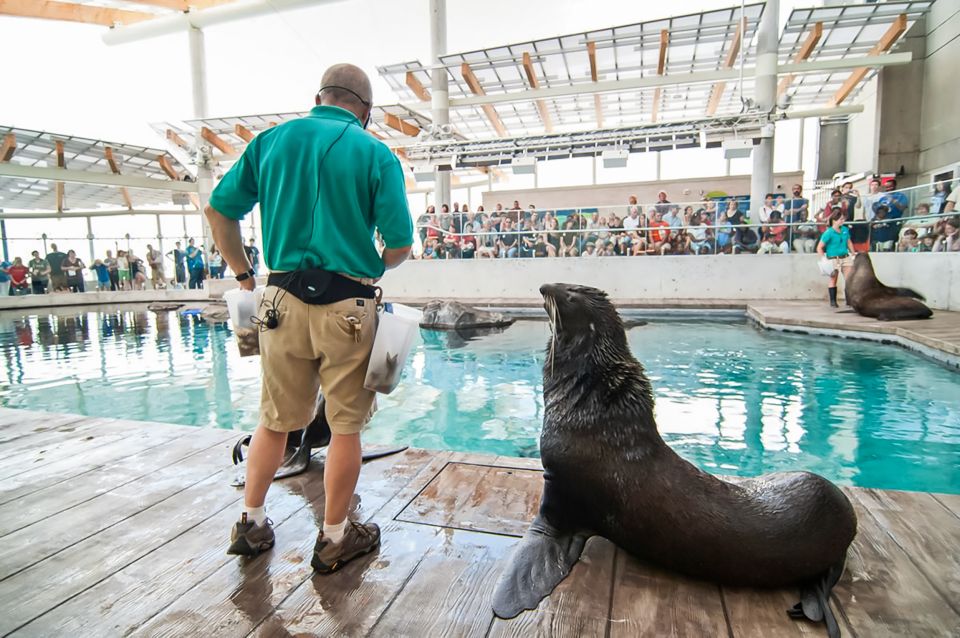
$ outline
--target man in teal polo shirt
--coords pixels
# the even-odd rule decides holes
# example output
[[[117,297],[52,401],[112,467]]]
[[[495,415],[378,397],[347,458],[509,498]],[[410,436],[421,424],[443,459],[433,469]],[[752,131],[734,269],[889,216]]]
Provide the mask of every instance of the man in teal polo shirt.
[[[376,549],[380,541],[379,527],[347,521],[347,512],[359,475],[361,461],[360,432],[372,413],[374,393],[362,387],[376,328],[375,294],[370,285],[409,256],[414,229],[408,209],[402,167],[389,149],[364,130],[371,114],[372,89],[365,73],[355,66],[339,63],[326,71],[311,114],[259,133],[213,192],[205,211],[220,251],[245,290],[254,290],[254,274],[244,250],[239,220],[258,203],[261,211],[264,262],[271,272],[259,313],[262,378],[260,422],[252,438],[248,459],[243,512],[232,531],[229,554],[255,555],[274,546],[274,534],[264,507],[266,494],[283,457],[288,432],[304,428],[314,419],[320,389],[324,393],[326,418],[332,433],[325,465],[325,519],[314,550],[312,565],[320,573],[334,572],[351,559]],[[378,255],[374,241],[375,229],[381,234],[386,248]]]

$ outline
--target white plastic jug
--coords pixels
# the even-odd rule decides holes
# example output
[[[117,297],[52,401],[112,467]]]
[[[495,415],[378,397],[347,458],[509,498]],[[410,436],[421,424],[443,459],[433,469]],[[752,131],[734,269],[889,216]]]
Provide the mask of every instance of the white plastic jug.
[[[365,388],[387,395],[394,390],[400,382],[403,370],[422,316],[421,311],[408,306],[386,303],[383,311],[378,313],[378,325],[364,384]]]

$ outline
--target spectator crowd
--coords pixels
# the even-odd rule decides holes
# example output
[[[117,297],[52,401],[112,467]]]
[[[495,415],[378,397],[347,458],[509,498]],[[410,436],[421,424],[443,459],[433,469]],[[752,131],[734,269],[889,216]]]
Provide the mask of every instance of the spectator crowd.
[[[658,192],[658,202],[643,207],[633,195],[622,209],[555,211],[539,209],[532,203],[524,209],[517,200],[507,210],[500,203],[489,213],[480,205],[475,212],[454,202],[452,211],[445,203],[439,212],[431,205],[417,221],[422,247],[419,259],[576,257],[662,255],[815,252],[817,241],[828,226],[831,215],[839,211],[844,215],[857,251],[939,252],[960,250],[960,238],[957,234],[960,219],[944,215],[956,209],[956,195],[944,181],[936,185],[929,202],[919,203],[911,212],[909,195],[897,190],[896,180],[871,179],[867,195],[861,195],[849,181],[833,191],[828,203],[814,211],[800,184],[793,185],[789,196],[770,193],[753,216],[747,209],[747,197],[708,198],[696,204],[674,204],[665,191]],[[906,225],[905,217],[920,217]]]
[[[99,291],[115,291],[178,288],[201,289],[206,279],[225,277],[226,266],[219,251],[213,246],[206,261],[202,246],[197,246],[195,240],[190,237],[185,250],[179,241],[175,242],[175,249],[164,254],[149,243],[142,258],[131,249],[114,251],[106,250],[104,258],[96,258],[89,266],[71,249],[65,253],[60,251],[55,243],[50,243],[50,251],[43,255],[37,250],[32,251],[30,259],[25,265],[21,256],[15,257],[12,263],[5,260],[0,263],[0,296],[62,292],[85,292],[90,286]],[[259,271],[260,251],[252,237],[244,249],[255,270]],[[172,277],[168,277],[165,259],[173,264]]]

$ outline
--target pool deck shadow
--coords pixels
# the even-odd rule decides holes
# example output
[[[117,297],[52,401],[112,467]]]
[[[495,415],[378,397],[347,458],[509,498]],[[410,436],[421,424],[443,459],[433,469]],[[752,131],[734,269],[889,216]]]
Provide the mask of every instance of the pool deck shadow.
[[[784,611],[796,601],[797,591],[730,588],[679,577],[636,560],[601,537],[592,538],[572,574],[536,609],[507,622],[492,617],[491,593],[513,547],[538,508],[543,475],[538,460],[414,449],[364,465],[352,517],[378,523],[384,532],[381,550],[331,576],[314,576],[309,559],[323,508],[322,461],[315,459],[308,473],[276,483],[268,505],[278,538],[275,549],[253,560],[227,556],[228,533],[241,505],[242,493],[229,485],[238,470],[230,464],[230,448],[239,434],[233,431],[0,409],[0,494],[0,635],[273,636],[810,636],[826,635],[823,626],[790,620]],[[960,496],[844,487],[859,514],[859,531],[833,602],[845,636],[956,636],[960,630]]]

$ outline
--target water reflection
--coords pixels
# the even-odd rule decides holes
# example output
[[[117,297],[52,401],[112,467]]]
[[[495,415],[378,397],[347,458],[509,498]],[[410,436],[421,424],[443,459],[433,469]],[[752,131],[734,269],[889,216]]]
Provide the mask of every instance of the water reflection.
[[[810,469],[842,482],[879,487],[960,492],[960,408],[956,394],[957,374],[897,349],[873,344],[760,332],[747,326],[672,319],[629,330],[629,343],[646,368],[656,390],[658,424],[665,440],[687,458],[712,472],[745,475],[788,469]],[[152,313],[140,308],[120,307],[94,312],[67,312],[25,317],[8,313],[0,315],[0,352],[3,358],[0,403],[8,406],[244,429],[255,427],[259,400],[259,360],[240,357],[228,323],[208,324],[199,316],[170,311]],[[544,322],[521,321],[504,331],[478,331],[470,334],[424,332],[408,362],[403,383],[393,394],[377,398],[380,408],[366,436],[370,442],[536,457],[543,410],[541,371],[549,330]]]

